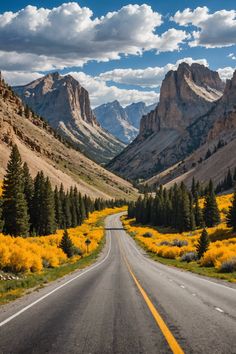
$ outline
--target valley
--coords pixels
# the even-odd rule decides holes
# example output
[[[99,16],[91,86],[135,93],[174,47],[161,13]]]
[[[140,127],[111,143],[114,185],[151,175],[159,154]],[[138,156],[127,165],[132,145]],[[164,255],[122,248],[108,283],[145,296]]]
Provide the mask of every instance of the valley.
[[[0,354],[171,354],[235,354],[236,322],[236,56],[236,9],[233,0],[222,2],[200,1],[179,2],[135,1],[119,0],[115,2],[81,1],[16,1],[0,2]]]

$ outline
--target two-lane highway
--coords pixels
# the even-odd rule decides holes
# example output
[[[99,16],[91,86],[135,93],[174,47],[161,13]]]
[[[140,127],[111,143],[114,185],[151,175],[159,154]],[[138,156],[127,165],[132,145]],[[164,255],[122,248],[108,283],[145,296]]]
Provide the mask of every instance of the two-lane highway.
[[[57,353],[96,353],[100,354],[111,353],[177,353],[236,353],[236,288],[156,263],[148,258],[123,229],[118,215],[112,215],[106,219],[107,235],[107,243],[104,251],[97,263],[85,270],[80,271],[10,304],[0,308],[0,354]]]

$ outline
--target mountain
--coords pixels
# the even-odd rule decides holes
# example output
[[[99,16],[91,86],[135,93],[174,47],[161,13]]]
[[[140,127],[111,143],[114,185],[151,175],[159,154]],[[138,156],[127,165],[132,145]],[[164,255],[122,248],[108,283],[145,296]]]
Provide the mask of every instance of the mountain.
[[[4,82],[0,76],[0,180],[2,180],[4,175],[12,144],[17,144],[24,161],[28,163],[31,172],[34,177],[40,169],[48,176],[54,185],[60,185],[62,182],[67,190],[71,186],[77,185],[80,191],[93,197],[112,198],[116,197],[121,198],[132,198],[137,194],[131,184],[110,172],[106,170],[77,151],[53,131],[53,129],[43,120],[32,112],[28,112],[24,107],[21,100]]]
[[[94,113],[102,127],[108,131],[120,140],[126,143],[133,141],[138,134],[138,130],[141,118],[145,114],[149,113],[156,105],[148,106],[143,102],[134,103],[130,105],[123,108],[117,100],[113,102],[107,103],[100,106],[94,109]]]
[[[206,142],[207,134],[211,127],[211,122],[208,117],[215,108],[219,99],[222,97],[225,85],[221,80],[217,72],[212,71],[202,65],[194,63],[191,66],[186,63],[181,63],[176,71],[170,70],[164,79],[161,87],[159,104],[153,111],[142,117],[140,125],[140,132],[136,139],[119,155],[112,160],[107,166],[112,170],[127,178],[138,179],[149,178],[158,173],[179,162],[185,158],[199,147]]]
[[[125,110],[128,116],[128,119],[131,124],[138,129],[139,129],[142,116],[146,115],[147,114],[156,108],[157,104],[157,103],[148,106],[143,102],[140,102],[136,103],[132,103],[132,104],[125,107]]]
[[[236,70],[232,79],[227,80],[223,95],[217,102],[213,109],[206,115],[200,118],[198,122],[191,127],[192,132],[197,130],[201,136],[200,140],[202,143],[198,148],[180,163],[172,166],[168,169],[154,176],[147,181],[147,184],[152,185],[159,183],[167,185],[172,185],[176,182],[183,181],[190,186],[193,175],[197,181],[198,180],[203,182],[212,179],[217,184],[223,180],[229,168],[232,170],[236,167],[236,106]]]
[[[101,163],[105,163],[122,151],[125,145],[103,129],[97,121],[91,109],[90,105],[89,94],[71,75],[62,76],[56,72],[47,75],[24,86],[14,87],[14,91],[20,96],[23,101],[39,115],[46,119],[53,128],[61,135],[74,144],[82,152],[97,162]]]
[[[138,133],[138,129],[131,125],[129,121],[128,116],[125,109],[124,109],[117,100],[110,103],[104,104],[94,109],[94,112],[98,120],[102,127],[108,131],[113,135],[123,142],[128,143],[132,141],[136,137]]]

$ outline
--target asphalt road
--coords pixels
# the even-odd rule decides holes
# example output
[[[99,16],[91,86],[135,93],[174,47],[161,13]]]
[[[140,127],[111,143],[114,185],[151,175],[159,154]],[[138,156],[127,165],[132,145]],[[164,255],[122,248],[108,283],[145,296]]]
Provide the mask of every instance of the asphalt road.
[[[178,353],[205,353],[213,354],[220,353],[227,354],[236,353],[236,287],[219,281],[215,281],[157,263],[149,259],[145,254],[123,230],[118,215],[108,216],[106,223],[107,231],[107,242],[104,250],[97,263],[83,271],[79,271],[18,300],[0,308],[0,354],[52,353],[56,354],[83,353],[90,354],[123,353],[127,354]]]

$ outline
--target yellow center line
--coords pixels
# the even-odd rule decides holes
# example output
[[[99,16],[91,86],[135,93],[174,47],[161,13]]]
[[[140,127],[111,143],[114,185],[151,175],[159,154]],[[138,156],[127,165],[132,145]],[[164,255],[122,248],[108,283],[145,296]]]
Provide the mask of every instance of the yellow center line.
[[[184,352],[177,341],[174,336],[171,332],[161,316],[155,307],[147,294],[143,288],[134,274],[128,261],[125,255],[125,253],[119,239],[118,238],[121,252],[127,267],[136,285],[144,299],[149,309],[157,324],[164,336],[169,346],[174,354],[184,354]]]

